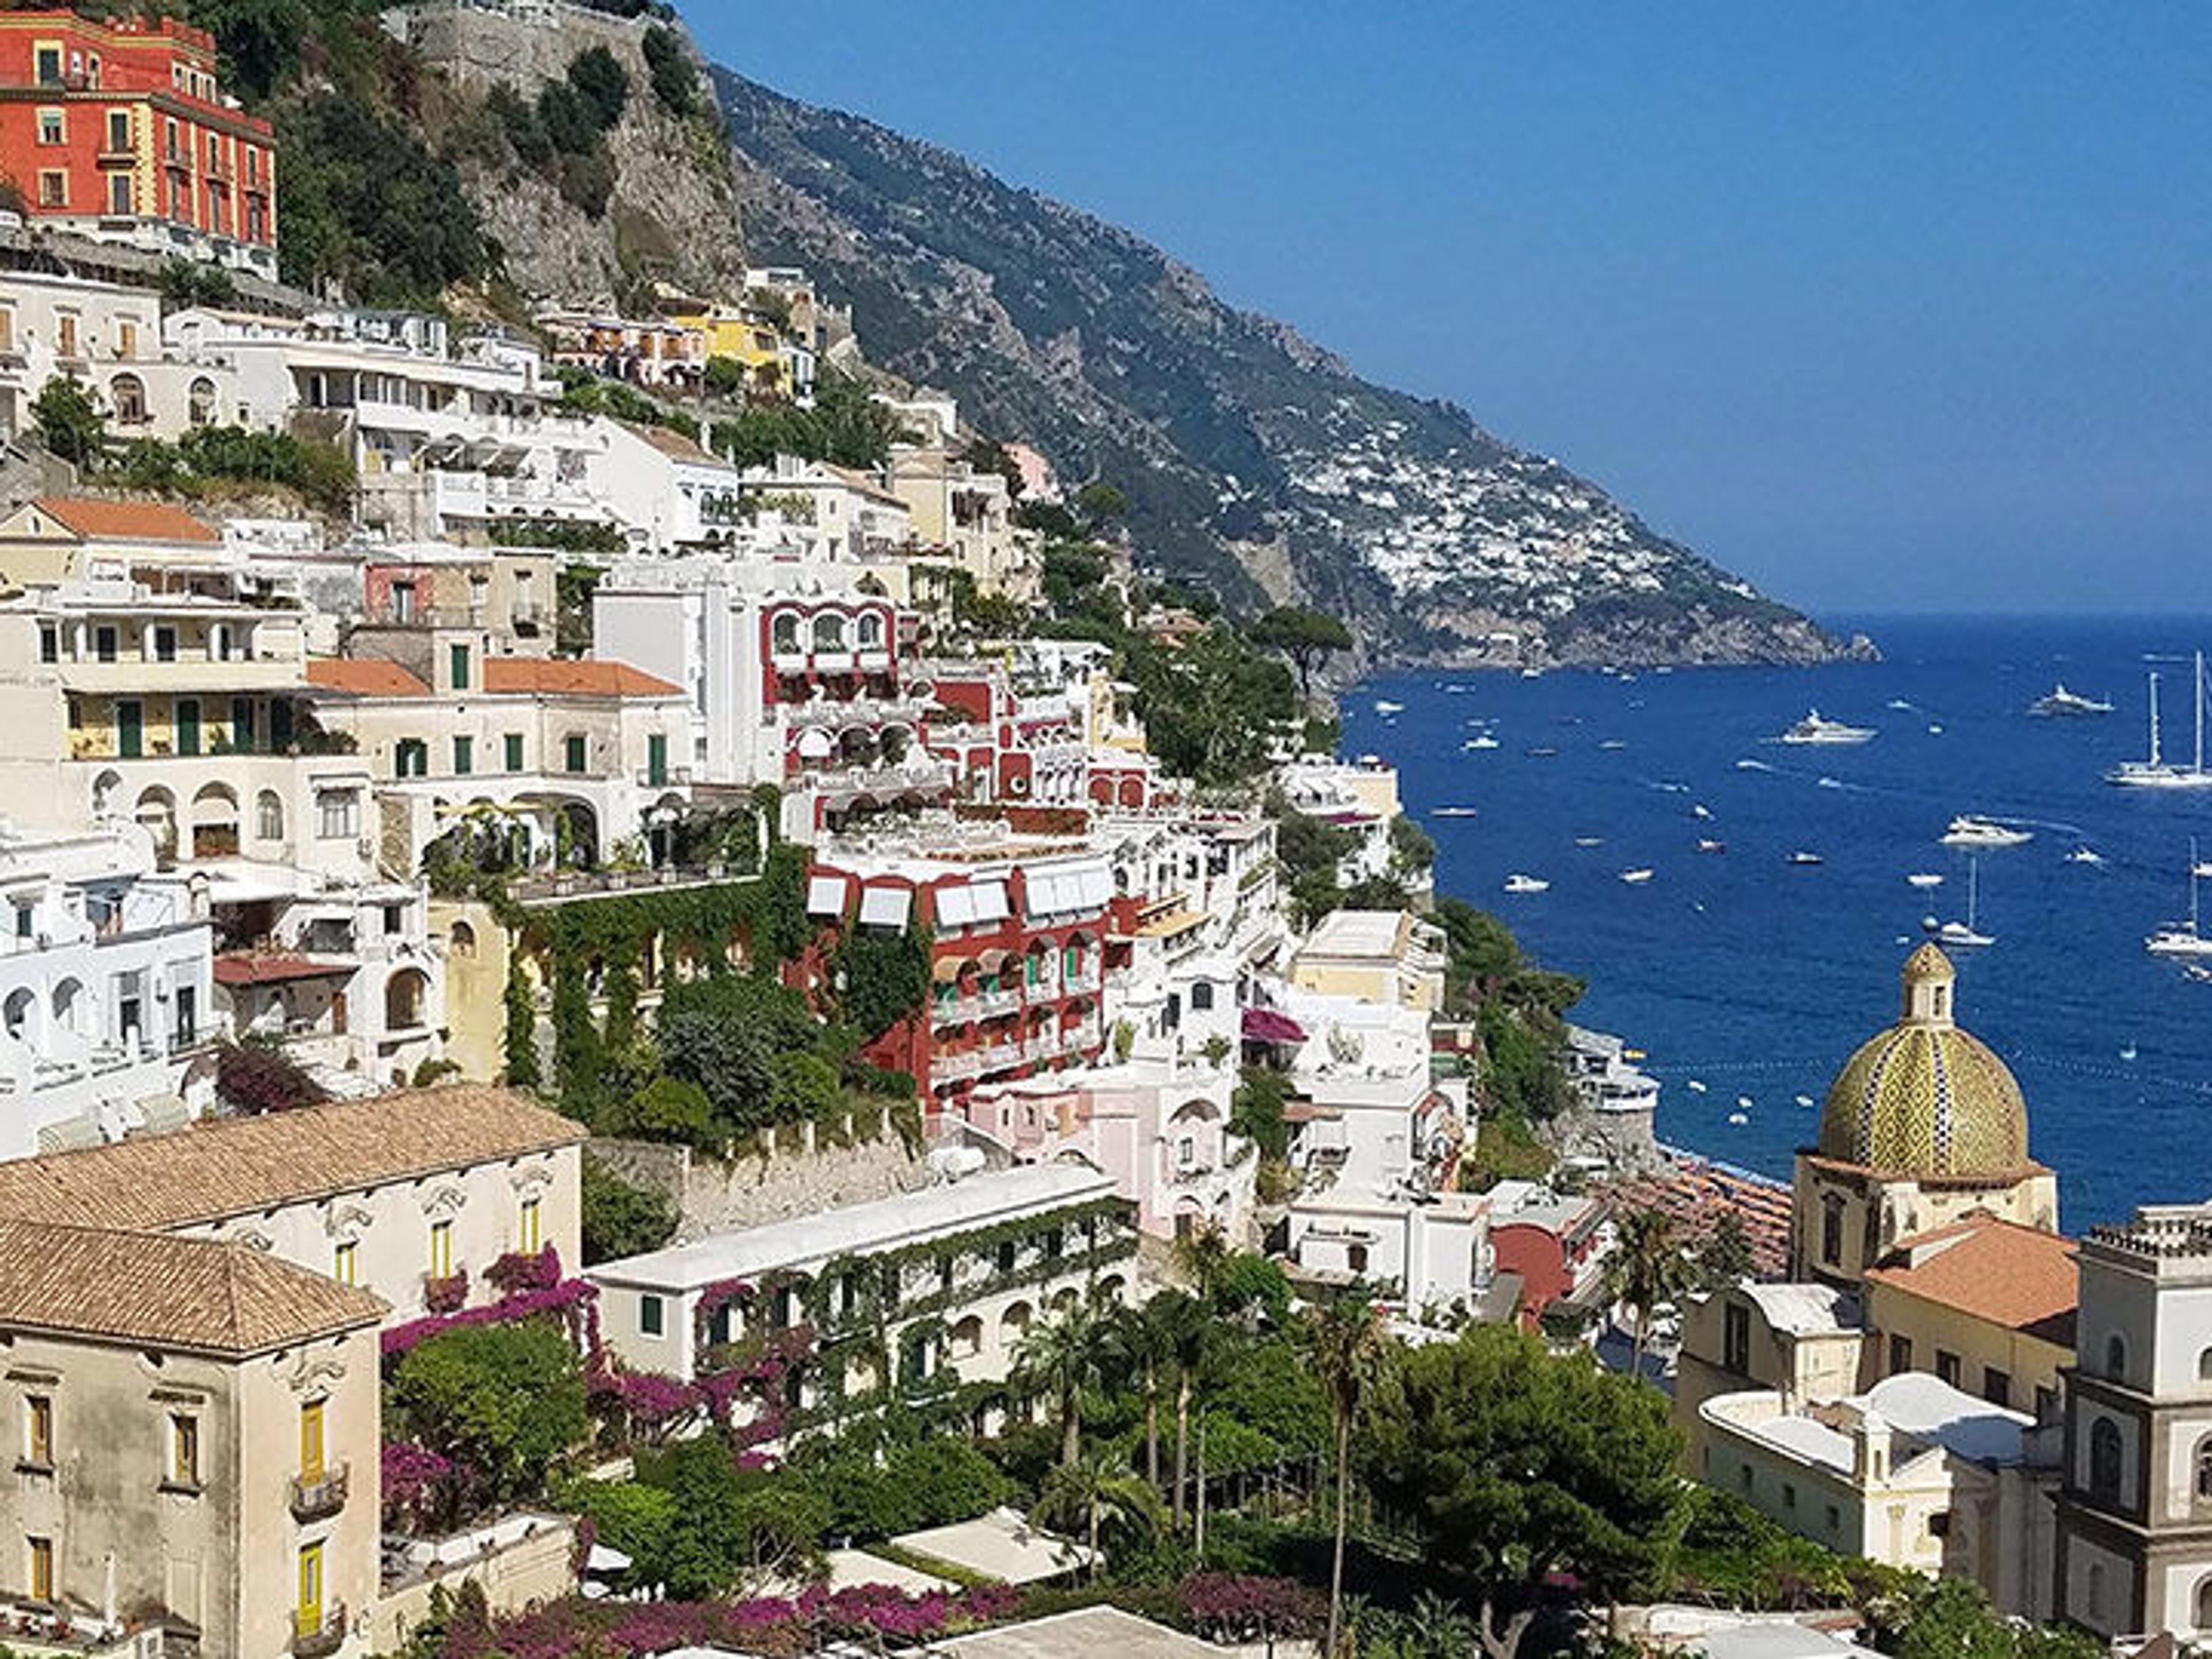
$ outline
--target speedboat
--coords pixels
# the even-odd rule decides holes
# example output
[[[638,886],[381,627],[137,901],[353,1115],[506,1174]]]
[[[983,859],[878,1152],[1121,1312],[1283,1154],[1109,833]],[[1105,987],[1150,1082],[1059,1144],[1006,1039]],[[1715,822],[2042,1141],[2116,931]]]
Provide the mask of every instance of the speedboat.
[[[1814,708],[1780,735],[1779,742],[1793,744],[1847,745],[1863,744],[1877,735],[1874,728],[1852,726],[1825,718]]]
[[[1601,750],[1615,751],[1626,750],[1628,745],[1625,740],[1616,738],[1602,740],[1598,746]]]
[[[1603,844],[1603,837],[1591,836],[1582,836],[1572,838],[1575,847],[1587,848],[1598,847]]]
[[[1500,747],[1498,740],[1492,734],[1484,732],[1463,744],[1463,749],[1468,750],[1495,750]]]
[[[1721,854],[1725,852],[1725,843],[1719,840],[1708,838],[1700,838],[1696,844],[1696,850],[1701,854]]]
[[[1404,704],[1396,702],[1387,700],[1378,700],[1374,705],[1374,712],[1379,714],[1394,715],[1403,711]]]
[[[2055,684],[2053,690],[2031,705],[2028,712],[2034,715],[2046,717],[2076,717],[2107,714],[2114,711],[2113,703],[2071,692],[2060,683]]]
[[[2009,848],[2032,841],[2033,833],[1976,815],[1961,815],[1953,819],[1940,839],[1943,845],[1977,848]]]
[[[1623,883],[1630,884],[1642,884],[1651,880],[1656,872],[1650,867],[1638,866],[1623,870],[1620,874],[1620,878]]]
[[[1508,876],[1504,884],[1504,890],[1509,894],[1536,894],[1548,890],[1550,881],[1522,873],[1516,872]]]
[[[1690,815],[1699,820],[1710,820],[1713,816],[1711,810],[1702,803],[1692,804]]]
[[[2069,863],[2093,866],[2100,866],[2106,862],[2105,856],[2086,845],[2081,845],[2074,848],[2065,854],[2065,861]]]
[[[1787,861],[1793,866],[1819,866],[1825,862],[1824,858],[1816,852],[1799,848],[1790,854]]]
[[[1915,888],[1926,889],[1942,885],[1945,878],[1940,872],[1912,872],[1905,878],[1908,884]]]
[[[1443,805],[1433,808],[1431,816],[1442,818],[1470,818],[1478,815],[1478,809],[1470,805]]]
[[[1521,678],[1526,680],[1533,680],[1541,678],[1543,672],[1540,668],[1531,666],[1521,670]]]

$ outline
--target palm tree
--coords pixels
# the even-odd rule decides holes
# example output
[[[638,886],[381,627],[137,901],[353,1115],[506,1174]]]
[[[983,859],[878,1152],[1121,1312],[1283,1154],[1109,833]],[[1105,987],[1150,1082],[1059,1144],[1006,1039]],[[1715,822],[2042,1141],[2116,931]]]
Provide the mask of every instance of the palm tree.
[[[1216,1345],[1217,1332],[1210,1312],[1200,1300],[1183,1291],[1168,1290],[1153,1297],[1149,1310],[1159,1322],[1176,1378],[1176,1418],[1172,1509],[1175,1525],[1179,1532],[1184,1522],[1193,1401],[1200,1376]]]
[[[1033,1324],[1022,1337],[1012,1370],[1013,1380],[1022,1388],[1051,1395],[1057,1404],[1061,1431],[1061,1464],[1073,1466],[1080,1456],[1081,1401],[1085,1389],[1103,1382],[1108,1355],[1105,1325],[1097,1308],[1077,1302],[1053,1318]]]
[[[1681,1295],[1692,1281],[1692,1267],[1672,1217],[1656,1209],[1645,1209],[1624,1215],[1617,1227],[1613,1254],[1607,1273],[1607,1291],[1613,1300],[1631,1309],[1634,1321],[1631,1373],[1639,1376],[1656,1309]]]
[[[1175,1241],[1174,1255],[1177,1265],[1188,1278],[1199,1298],[1210,1300],[1221,1271],[1234,1253],[1222,1228],[1217,1224],[1206,1222]]]
[[[1341,1630],[1343,1566],[1347,1532],[1351,1437],[1354,1419],[1378,1376],[1389,1350],[1389,1339],[1379,1309],[1356,1292],[1316,1307],[1307,1315],[1306,1345],[1315,1374],[1331,1407],[1335,1433],[1335,1505],[1328,1623],[1322,1659],[1336,1659]]]
[[[1088,1577],[1096,1581],[1102,1563],[1101,1540],[1117,1549],[1146,1541],[1158,1528],[1162,1505],[1156,1492],[1138,1478],[1112,1453],[1097,1453],[1072,1463],[1059,1464],[1047,1474],[1031,1517],[1037,1524],[1083,1530],[1089,1549]]]
[[[1160,1484],[1159,1406],[1163,1375],[1176,1358],[1172,1336],[1158,1298],[1141,1306],[1120,1306],[1111,1315],[1115,1356],[1138,1386],[1145,1405],[1145,1477],[1157,1492]]]

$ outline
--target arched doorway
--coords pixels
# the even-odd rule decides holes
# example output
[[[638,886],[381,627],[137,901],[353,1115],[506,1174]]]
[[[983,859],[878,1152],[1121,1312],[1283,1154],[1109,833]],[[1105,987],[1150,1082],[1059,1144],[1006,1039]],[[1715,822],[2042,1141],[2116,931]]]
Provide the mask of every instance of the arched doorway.
[[[428,983],[428,976],[419,969],[406,967],[395,971],[387,981],[385,989],[385,1027],[387,1034],[419,1028],[427,1024]]]

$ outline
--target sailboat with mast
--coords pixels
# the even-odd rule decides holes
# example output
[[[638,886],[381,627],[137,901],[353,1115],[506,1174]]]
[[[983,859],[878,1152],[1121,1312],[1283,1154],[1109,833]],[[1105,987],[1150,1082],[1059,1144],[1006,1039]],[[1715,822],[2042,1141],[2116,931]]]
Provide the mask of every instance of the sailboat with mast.
[[[2197,840],[2191,837],[2189,877],[2190,911],[2187,923],[2169,924],[2145,938],[2145,949],[2155,957],[2191,957],[2212,956],[2212,939],[2204,938],[2199,931],[2199,908],[2198,882],[2212,870],[2199,860]]]
[[[1943,944],[1956,947],[1984,947],[1995,944],[1995,937],[1980,933],[1978,927],[1978,860],[1969,860],[1969,899],[1966,920],[1963,922],[1954,921],[1943,923],[1937,932],[1937,937]]]
[[[2163,758],[2160,745],[2159,691],[2160,676],[2153,672],[2148,678],[2149,705],[2149,750],[2147,761],[2125,761],[2106,775],[2108,781],[2118,786],[2162,788],[2212,788],[2212,772],[2205,763],[2206,680],[2203,653],[2199,651],[2194,654],[2194,746],[2191,763],[2185,766]]]

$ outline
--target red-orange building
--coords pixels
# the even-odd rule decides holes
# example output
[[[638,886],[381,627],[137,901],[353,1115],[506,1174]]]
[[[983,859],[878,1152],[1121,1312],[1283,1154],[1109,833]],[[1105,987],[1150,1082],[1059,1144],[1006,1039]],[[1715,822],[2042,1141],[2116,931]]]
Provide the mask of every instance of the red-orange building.
[[[242,112],[218,88],[215,44],[208,32],[171,20],[96,21],[64,11],[0,12],[0,171],[15,185],[32,219],[83,235],[276,276],[276,147],[270,123]]]

